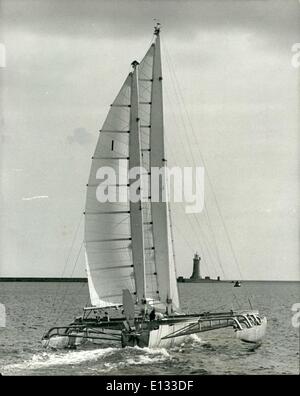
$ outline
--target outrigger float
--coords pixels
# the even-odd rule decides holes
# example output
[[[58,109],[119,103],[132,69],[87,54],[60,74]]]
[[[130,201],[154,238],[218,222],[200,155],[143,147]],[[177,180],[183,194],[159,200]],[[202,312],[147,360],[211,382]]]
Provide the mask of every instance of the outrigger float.
[[[123,347],[129,346],[150,347],[168,347],[182,342],[185,337],[194,334],[232,327],[238,339],[248,342],[260,342],[265,333],[267,320],[256,311],[232,312],[206,312],[194,314],[183,314],[181,310],[177,286],[170,211],[167,195],[166,171],[162,173],[159,185],[160,202],[151,201],[152,182],[146,186],[146,178],[140,177],[138,190],[136,185],[137,180],[131,178],[129,171],[133,168],[141,168],[149,176],[153,167],[164,169],[166,162],[163,119],[162,76],[160,44],[160,24],[156,25],[152,44],[141,62],[132,61],[132,70],[127,77],[119,93],[112,104],[99,136],[92,162],[87,189],[85,212],[85,232],[84,239],[86,255],[86,266],[91,304],[91,308],[85,308],[83,315],[68,326],[51,328],[43,337],[43,346],[55,348],[74,348],[88,341],[95,343],[117,342]],[[113,168],[118,179],[113,181],[107,179],[105,188],[117,190],[122,199],[115,201],[99,202],[96,192],[99,182],[98,170],[107,167]],[[133,193],[138,194],[138,200],[130,199]]]

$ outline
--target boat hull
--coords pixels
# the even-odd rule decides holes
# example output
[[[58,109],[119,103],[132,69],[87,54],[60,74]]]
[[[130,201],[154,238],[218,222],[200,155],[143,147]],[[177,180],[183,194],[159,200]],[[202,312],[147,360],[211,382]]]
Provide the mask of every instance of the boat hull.
[[[158,329],[150,331],[149,344],[148,346],[151,348],[162,347],[167,348],[182,344],[186,336],[181,336],[168,338],[164,338],[166,337],[173,333],[178,331],[181,330],[186,327],[188,323],[184,322],[185,323],[179,323],[171,325],[161,325]],[[189,324],[191,323],[190,321]]]
[[[172,337],[174,333],[184,329],[188,325],[192,324],[194,322],[188,321],[189,322],[184,322],[172,324],[160,324],[156,327],[151,329],[145,329],[139,332],[127,332],[122,334],[122,347],[130,346],[132,347],[137,346],[141,347],[158,348],[160,347],[167,348],[182,344],[187,335]]]
[[[48,339],[43,339],[42,341],[42,345],[44,348],[59,349],[63,349],[68,347],[69,341],[69,337],[67,336],[54,336]]]
[[[267,321],[266,317],[261,318],[261,323],[260,325],[256,325],[252,327],[248,328],[246,328],[236,331],[236,337],[242,341],[250,343],[260,343],[265,335],[267,327]]]
[[[43,339],[42,341],[42,345],[44,348],[57,349],[74,349],[78,346],[80,346],[83,342],[84,338],[80,337],[72,336],[67,336],[69,335],[64,336],[58,335],[59,336],[54,336],[48,339]]]

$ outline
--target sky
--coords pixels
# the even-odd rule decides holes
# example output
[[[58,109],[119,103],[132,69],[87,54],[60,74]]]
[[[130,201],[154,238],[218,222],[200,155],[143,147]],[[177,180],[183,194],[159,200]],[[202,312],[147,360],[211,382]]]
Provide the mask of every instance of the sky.
[[[191,276],[193,252],[198,251],[202,258],[202,275],[232,279],[300,280],[299,247],[299,68],[292,66],[292,45],[300,41],[300,2],[290,0],[198,1],[70,0],[0,0],[0,41],[6,49],[6,66],[0,68],[0,126],[1,130],[0,163],[1,188],[0,249],[0,276],[85,276],[84,257],[81,250],[84,202],[90,162],[101,126],[111,103],[128,73],[132,61],[143,57],[151,41],[155,19],[161,23],[166,145],[169,166],[205,166],[205,211],[196,215],[185,215],[182,205],[174,204],[172,213],[178,275]]]

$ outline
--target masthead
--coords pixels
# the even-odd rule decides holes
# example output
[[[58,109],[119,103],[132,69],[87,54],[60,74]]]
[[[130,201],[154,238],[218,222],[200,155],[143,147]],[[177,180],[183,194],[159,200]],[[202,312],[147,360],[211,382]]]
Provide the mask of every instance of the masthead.
[[[138,64],[139,66],[139,62],[135,60],[131,63],[131,65],[133,68],[134,70]]]
[[[161,24],[158,22],[157,22],[155,27],[154,28],[154,35],[158,36],[160,32],[160,30]]]

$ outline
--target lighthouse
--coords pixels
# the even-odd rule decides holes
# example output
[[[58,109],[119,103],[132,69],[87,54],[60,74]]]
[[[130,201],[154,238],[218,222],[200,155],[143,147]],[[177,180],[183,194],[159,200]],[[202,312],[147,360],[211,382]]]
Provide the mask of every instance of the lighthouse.
[[[200,263],[201,257],[197,254],[199,253],[195,253],[193,260],[193,271],[191,276],[190,279],[195,280],[202,279],[200,275]]]

